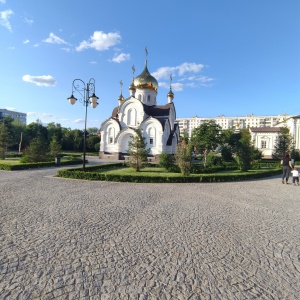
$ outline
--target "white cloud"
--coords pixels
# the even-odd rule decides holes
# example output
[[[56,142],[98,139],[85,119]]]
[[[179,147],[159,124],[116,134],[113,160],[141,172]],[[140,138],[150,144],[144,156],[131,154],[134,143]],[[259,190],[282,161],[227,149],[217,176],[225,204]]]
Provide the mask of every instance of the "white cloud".
[[[169,78],[171,74],[174,76],[182,76],[186,73],[197,73],[201,72],[204,67],[204,65],[203,64],[189,63],[184,63],[180,65],[175,67],[162,67],[160,68],[156,71],[151,74],[157,79],[165,79]]]
[[[172,90],[177,91],[182,91],[186,87],[191,87],[193,88],[203,86],[207,86],[205,87],[211,86],[212,82],[214,79],[210,77],[206,76],[200,76],[196,74],[199,73],[206,67],[202,64],[190,63],[185,62],[178,66],[172,67],[169,66],[165,67],[161,67],[151,74],[158,80],[165,80],[170,78],[170,74],[174,78],[175,78],[177,82],[172,81]],[[159,86],[166,88],[170,88],[170,83],[163,82],[159,82]],[[190,75],[191,73],[197,75]]]
[[[0,0],[0,3],[5,4],[6,2],[6,0]]]
[[[175,91],[182,91],[184,87],[184,84],[180,83],[173,83],[172,86],[172,90]]]
[[[27,39],[27,40],[24,41],[23,44],[27,44],[31,42]]]
[[[204,65],[203,64],[189,63],[184,63],[177,67],[176,67],[180,76],[188,72],[191,73],[199,73],[204,67]]]
[[[50,33],[48,38],[42,41],[44,42],[54,44],[69,44],[66,42],[65,41],[54,34],[52,33]]]
[[[175,91],[181,91],[183,90],[185,85],[182,83],[172,83],[172,90]],[[170,84],[169,84],[165,82],[159,82],[159,86],[164,88],[168,88],[166,89],[170,88]]]
[[[194,76],[190,76],[192,77],[188,77],[187,80],[193,82],[186,85],[193,87],[199,86],[199,83],[202,86],[211,86],[212,83],[215,79],[212,78],[207,76],[199,76],[201,77]]]
[[[119,63],[130,60],[130,54],[122,53],[121,52],[118,56],[117,54],[113,57],[112,61],[118,63]]]
[[[6,49],[10,50],[15,50],[16,49],[15,46],[11,46]]]
[[[61,48],[62,50],[67,52],[71,52],[71,48]]]
[[[176,69],[176,67],[162,67],[160,68],[156,71],[151,74],[158,80],[161,79],[166,79],[170,77],[170,75],[174,73]]]
[[[0,25],[6,28],[10,31],[12,31],[12,28],[10,22],[9,23],[9,18],[10,18],[12,14],[13,16],[13,11],[9,9],[10,10],[1,11],[0,14]]]
[[[82,42],[80,44],[76,49],[78,51],[82,51],[90,48],[94,49],[98,51],[102,51],[107,50],[111,47],[116,45],[116,44],[120,43],[121,37],[119,33],[109,33],[107,34],[101,31],[95,31],[88,41],[85,40]]]
[[[80,124],[85,122],[84,121],[83,119],[77,119],[73,122],[76,123]]]
[[[32,46],[37,47],[40,45],[37,43]]]
[[[46,119],[55,119],[56,117],[54,115],[46,113],[31,112],[27,112],[27,117],[36,117]]]
[[[24,19],[25,23],[26,23],[30,25],[31,25],[35,22],[31,19],[26,18]]]
[[[37,76],[25,75],[21,78],[26,82],[33,83],[39,86],[54,86],[56,85],[56,81],[55,78],[49,75]]]
[[[16,111],[16,108],[12,107],[6,107],[6,109],[12,111]]]
[[[90,61],[90,64],[97,64],[97,62],[95,61]]]

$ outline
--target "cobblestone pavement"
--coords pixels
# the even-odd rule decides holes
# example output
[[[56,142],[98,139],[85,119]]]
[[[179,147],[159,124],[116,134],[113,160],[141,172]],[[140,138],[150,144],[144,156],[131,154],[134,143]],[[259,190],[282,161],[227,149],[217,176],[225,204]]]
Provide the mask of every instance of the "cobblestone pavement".
[[[12,172],[0,171],[0,299],[194,299],[300,299],[300,186],[282,185],[279,176],[262,180],[235,183],[197,184],[141,184],[85,181],[55,178],[56,168]]]

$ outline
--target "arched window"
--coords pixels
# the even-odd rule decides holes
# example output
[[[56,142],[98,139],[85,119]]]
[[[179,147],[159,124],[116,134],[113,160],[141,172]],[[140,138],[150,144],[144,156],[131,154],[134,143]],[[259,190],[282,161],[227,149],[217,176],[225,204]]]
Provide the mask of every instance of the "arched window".
[[[130,108],[128,111],[128,114],[127,125],[134,125],[134,126],[136,125],[137,113],[135,109],[134,108]]]
[[[138,96],[138,100],[142,101],[141,100],[141,96],[142,97],[140,93]]]
[[[147,97],[147,102],[150,102],[150,98],[151,99],[149,94]]]
[[[149,144],[150,146],[154,146],[155,144],[155,129],[151,127],[150,129],[149,127],[148,134]]]
[[[108,133],[108,144],[110,144],[114,143],[114,128],[110,127],[112,128],[109,128]]]

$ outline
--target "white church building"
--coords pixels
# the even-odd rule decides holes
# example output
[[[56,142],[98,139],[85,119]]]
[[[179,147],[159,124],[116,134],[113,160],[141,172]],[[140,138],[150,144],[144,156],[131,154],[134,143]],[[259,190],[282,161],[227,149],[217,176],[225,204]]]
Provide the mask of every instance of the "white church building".
[[[128,155],[129,143],[135,133],[134,129],[140,128],[147,144],[145,148],[150,149],[149,156],[154,159],[163,153],[174,154],[179,140],[179,126],[176,120],[176,113],[175,106],[173,101],[174,97],[172,90],[172,86],[170,83],[170,89],[166,96],[166,104],[162,105],[157,105],[158,91],[158,81],[149,73],[146,59],[144,69],[140,75],[132,79],[132,83],[129,87],[129,98],[124,98],[122,94],[122,81],[121,84],[121,93],[118,99],[118,105],[112,110],[112,115],[101,124],[100,129],[100,137],[101,135],[99,158],[106,159],[125,159]]]

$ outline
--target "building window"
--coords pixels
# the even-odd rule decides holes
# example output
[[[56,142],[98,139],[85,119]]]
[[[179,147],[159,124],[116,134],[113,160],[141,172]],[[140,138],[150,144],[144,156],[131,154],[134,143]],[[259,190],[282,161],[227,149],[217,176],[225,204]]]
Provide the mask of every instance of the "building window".
[[[147,96],[147,101],[150,102],[150,95]]]
[[[149,144],[152,146],[156,146],[154,145],[155,133],[155,129],[153,128],[149,128],[148,132],[149,140]]]
[[[108,143],[111,144],[114,142],[114,128],[109,128],[108,133]]]
[[[141,100],[141,94],[138,95],[138,100],[142,101]]]
[[[263,140],[262,142],[261,140],[261,148],[264,149],[266,148],[267,142]]]

